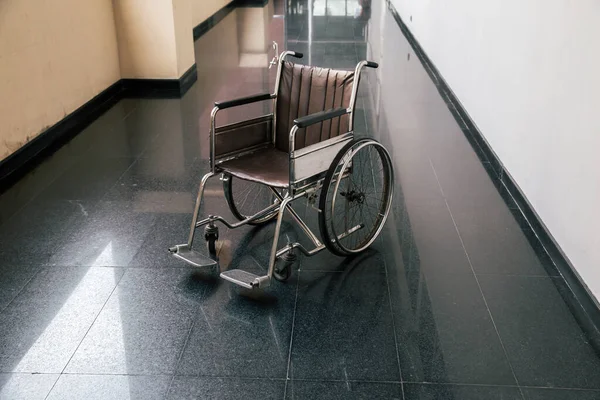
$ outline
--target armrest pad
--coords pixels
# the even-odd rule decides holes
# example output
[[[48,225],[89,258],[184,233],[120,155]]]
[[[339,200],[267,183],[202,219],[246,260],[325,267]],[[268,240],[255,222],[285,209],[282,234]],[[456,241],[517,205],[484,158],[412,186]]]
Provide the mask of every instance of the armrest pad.
[[[336,108],[338,109],[333,109],[319,112],[299,118],[294,120],[294,124],[300,128],[304,128],[319,122],[341,116],[348,113],[348,109],[344,108]]]
[[[215,102],[215,106],[220,109],[224,109],[260,101],[268,100],[273,98],[270,93],[263,93],[265,94],[260,94],[241,98],[228,101]]]

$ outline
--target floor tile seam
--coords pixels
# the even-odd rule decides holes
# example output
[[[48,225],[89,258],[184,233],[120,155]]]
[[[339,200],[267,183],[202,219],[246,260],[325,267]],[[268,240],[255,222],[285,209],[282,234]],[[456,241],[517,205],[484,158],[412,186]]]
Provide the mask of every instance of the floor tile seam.
[[[389,283],[390,275],[388,272],[388,264],[385,258],[383,260],[385,273],[388,296],[389,306],[392,319],[392,324],[393,332],[397,363],[398,371],[401,384],[402,399],[405,399],[404,386],[402,383],[403,377],[401,365],[400,360],[400,354],[397,335],[396,326],[396,320],[393,305],[391,294],[390,281]]]
[[[34,375],[62,375],[58,372],[27,372],[15,371],[11,372],[5,371],[0,371],[0,375],[21,375],[25,376]]]
[[[61,376],[61,374],[57,374],[57,376],[53,383],[52,387],[49,389],[44,398],[44,400],[46,400],[56,385]]]
[[[540,279],[559,280],[564,281],[563,277],[559,275],[553,276],[555,275],[541,275],[523,274],[523,275],[511,273],[507,274],[501,273],[485,273],[475,272],[475,275],[479,277],[502,277],[511,278],[518,279],[516,278],[531,279]]]
[[[170,377],[173,375],[169,374],[159,373],[155,374],[149,373],[106,373],[102,372],[94,373],[68,372],[64,372],[59,375],[74,376],[97,376],[116,377],[121,376],[126,377],[124,376],[139,377]]]
[[[133,159],[133,161],[120,175],[114,182],[105,192],[99,199],[99,202],[104,201],[104,200],[112,190],[116,187],[119,182],[139,160],[140,158],[139,156],[137,157],[124,157]]]
[[[405,381],[402,383],[407,384],[421,385],[432,386],[458,386],[479,387],[483,387],[506,388],[516,388],[522,387],[518,385],[500,384],[472,383],[452,382],[442,382],[420,381]]]
[[[517,386],[519,386],[519,382],[512,363],[508,355],[506,348],[499,331],[482,289],[480,282],[473,267],[471,258],[466,248],[461,234],[449,205],[433,163],[431,159],[429,159],[430,164],[438,185],[438,187],[444,199],[445,203],[462,246],[464,252],[475,279],[476,283],[494,329],[504,353],[505,357]],[[521,389],[519,388],[520,395],[524,399],[525,397]]]
[[[97,141],[103,137],[101,136],[95,138],[87,149],[83,154],[85,156],[92,152],[92,149]],[[116,120],[117,123],[125,120],[135,111],[139,109],[136,104],[123,118]],[[104,115],[109,111],[115,107],[120,101],[108,108],[103,114],[102,114],[94,119],[88,126],[90,126],[97,121]],[[104,133],[107,134],[115,131],[115,124],[108,124],[110,128]],[[120,158],[119,156],[115,158]]]
[[[598,392],[600,395],[600,388],[589,388],[567,387],[554,387],[538,386],[524,385],[519,386],[524,389],[534,389],[553,390],[562,391],[560,390],[579,391],[583,391]]]
[[[171,378],[169,384],[165,393],[166,398],[170,392],[178,370],[182,359],[191,337],[193,330],[196,325],[196,323],[199,319],[201,314],[204,315],[204,311],[201,305],[198,307],[201,308],[197,311],[195,316],[191,323],[180,351],[177,357]]]
[[[0,224],[0,228],[9,222],[20,212],[27,206],[35,200],[51,186],[55,182],[62,176],[66,173],[66,169],[60,173],[56,176],[38,193],[22,204],[4,223]],[[69,166],[70,167],[75,164],[75,161],[71,160]],[[20,180],[14,184],[23,181],[21,180],[30,174],[30,171],[25,177],[18,179]],[[12,189],[10,187],[8,190],[0,194],[4,194]],[[38,167],[41,167],[41,163]]]
[[[133,112],[137,111],[138,110],[143,110],[145,106],[142,104],[141,106],[137,105],[136,105],[124,116],[122,120],[125,121],[129,116],[133,114]]]
[[[84,265],[62,264],[45,264],[39,268],[53,268],[57,269],[62,268],[68,269],[69,268],[99,268],[106,269],[104,268],[121,269],[144,270],[152,270],[156,271],[165,270],[186,270],[184,269],[195,270],[202,267],[196,267],[184,265],[180,266],[162,266],[158,267],[150,266],[145,267],[143,266],[134,266],[112,265]]]
[[[267,381],[282,382],[286,381],[286,377],[253,377],[249,376],[227,375],[216,375],[194,374],[175,374],[174,377],[177,378],[187,378],[210,379],[221,379],[225,380],[234,379],[244,380],[259,381]],[[160,375],[165,377],[169,377],[172,375]]]
[[[527,225],[526,229],[532,232],[536,239],[539,245],[542,247],[543,251],[550,261],[554,267],[554,271],[558,273],[558,275],[552,277],[562,278],[563,283],[564,282],[570,293],[572,298],[574,298],[581,310],[590,318],[591,318],[585,308],[569,283],[565,278],[563,273],[557,264],[554,257],[551,256],[548,250],[543,241],[538,234],[538,233],[533,227],[530,221],[527,219],[526,214],[515,197],[514,197],[512,192],[506,185],[504,179],[501,180],[504,189],[509,193],[509,195],[513,202],[517,206],[516,210],[522,215]],[[598,330],[597,324],[592,324],[597,332]]]
[[[35,277],[37,277],[40,273],[45,267],[43,266],[38,266],[37,270],[27,281],[21,288],[13,297],[0,311],[0,315],[2,315],[15,300],[25,289],[32,281]]]
[[[420,381],[414,381],[403,381],[403,383],[408,384],[430,385],[433,386],[459,386],[482,387],[514,388],[535,389],[563,390],[588,391],[600,392],[600,388],[589,388],[567,387],[546,386],[524,385],[493,384],[480,383],[452,382],[442,382]]]
[[[291,382],[320,382],[343,383],[358,383],[381,384],[395,384],[399,385],[406,382],[391,380],[383,380],[361,379],[337,379],[325,378],[321,379],[317,378],[296,378],[288,380]]]
[[[146,155],[148,151],[155,142],[157,142],[158,138],[163,134],[159,133],[158,133],[147,143],[137,157],[138,161],[140,159],[148,159]]]
[[[92,155],[87,157],[88,160],[93,160],[97,161],[102,160],[123,159],[132,159],[136,160],[140,157],[136,156],[126,155],[109,155],[100,154],[96,155]]]
[[[102,306],[94,318],[92,322],[89,326],[76,348],[71,355],[69,359],[61,371],[61,375],[65,373],[66,370],[72,359],[89,333],[91,329],[94,325],[104,309],[106,305],[110,300],[117,289],[119,285],[125,274],[125,271],[118,279],[110,293],[107,297]]]
[[[290,335],[290,339],[288,353],[288,357],[283,397],[284,400],[286,399],[288,386],[288,382],[291,378],[290,377],[291,364],[294,333],[296,317],[297,308],[299,293],[300,281],[300,277],[301,269],[299,268],[297,272],[298,274],[298,278],[296,281],[296,287],[295,294],[294,307],[292,315],[292,322]]]
[[[313,273],[313,272],[317,273],[332,274],[341,274],[349,272],[346,270],[328,270],[316,269],[312,269],[308,268],[310,269],[299,269],[298,272]],[[371,270],[363,271],[363,273],[369,274],[386,275],[386,271],[377,271],[374,269],[369,269]]]
[[[72,360],[74,356],[77,352],[93,326],[102,312],[108,302],[112,297],[123,277],[125,273],[123,273],[115,284],[111,292],[107,297],[102,306],[94,318],[92,322],[89,326],[82,338],[77,345],[77,346],[65,364],[57,379],[52,386],[48,392],[44,399],[46,400],[50,395],[54,389],[58,381],[65,371]]]
[[[114,104],[104,112],[93,120],[88,126],[90,126],[94,123],[98,121],[101,117],[117,106],[117,104],[121,102],[122,99],[118,101],[118,102]],[[130,111],[124,116],[122,118],[118,118],[115,122],[119,122],[124,121],[135,111],[139,109],[138,105],[134,105]],[[114,126],[115,128],[115,124],[107,124],[111,127],[104,133],[109,133],[115,131]],[[92,143],[86,152],[86,153],[90,151],[93,146],[94,143]]]

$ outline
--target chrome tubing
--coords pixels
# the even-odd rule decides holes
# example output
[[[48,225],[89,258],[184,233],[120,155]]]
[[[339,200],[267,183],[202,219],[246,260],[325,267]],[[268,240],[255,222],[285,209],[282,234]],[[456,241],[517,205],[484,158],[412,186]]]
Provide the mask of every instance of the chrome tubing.
[[[286,246],[278,251],[275,258],[278,258],[290,251],[297,248],[306,256],[310,257],[318,253],[326,248],[325,245],[321,244],[312,250],[307,250],[301,243],[295,242]]]
[[[277,257],[277,249],[278,243],[283,217],[288,204],[293,200],[294,200],[294,196],[290,196],[288,192],[288,196],[284,198],[280,204],[274,236],[272,248],[270,256],[268,272],[267,277],[268,275],[269,280],[273,275],[275,264]]]
[[[353,131],[354,119],[354,113],[356,101],[357,93],[359,85],[361,72],[364,66],[367,65],[367,61],[360,61],[355,68],[354,77],[353,87],[350,100],[349,106],[350,110],[349,127],[349,131]]]
[[[289,244],[283,248],[278,251],[276,255],[276,259],[282,256],[293,249],[298,248],[304,255],[309,257],[314,255],[325,249],[326,247],[325,245],[321,244],[317,246],[312,250],[308,250],[298,242],[294,242]],[[364,227],[362,224],[355,227],[348,231],[341,234],[337,239],[341,239]]]
[[[210,131],[210,168],[212,173],[215,174],[216,157],[215,152],[215,141],[216,143],[215,137],[216,133],[215,124],[216,116],[219,110],[219,107],[214,107],[211,112]]]
[[[283,68],[284,58],[289,55],[295,54],[295,52],[289,51],[284,51],[279,55],[278,62],[278,67],[275,84],[274,93],[272,94],[273,98],[273,113],[272,136],[272,142],[275,146],[276,142],[276,133],[277,111],[277,99],[280,87]]]
[[[307,225],[290,205],[288,209],[288,210],[298,225],[302,228],[305,233],[314,244],[318,247],[322,245],[322,244],[315,234],[313,233]],[[271,188],[276,197],[281,201],[284,199],[277,191]]]
[[[196,228],[213,222],[220,222],[224,224],[227,228],[234,229],[244,225],[253,220],[258,219],[278,209],[279,204],[274,204],[270,206],[247,218],[241,221],[234,223],[230,223],[220,216],[210,216],[200,221],[196,222]]]
[[[295,137],[298,130],[299,129],[297,125],[295,125],[290,129],[289,142],[289,189],[292,195],[294,195],[294,191],[295,173],[295,162],[294,158],[295,146]]]
[[[216,175],[211,171],[202,177],[200,185],[196,200],[189,236],[187,245],[191,250],[194,237],[196,226],[196,222],[198,218],[198,215],[202,199],[205,186],[208,179]]]

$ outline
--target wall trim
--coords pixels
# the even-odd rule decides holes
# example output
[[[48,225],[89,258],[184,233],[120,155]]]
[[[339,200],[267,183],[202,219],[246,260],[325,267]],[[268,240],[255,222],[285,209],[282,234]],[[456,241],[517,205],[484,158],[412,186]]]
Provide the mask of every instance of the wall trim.
[[[600,305],[541,219],[516,182],[487,141],[468,113],[404,22],[390,0],[386,0],[387,5],[396,22],[429,75],[460,127],[481,162],[532,246],[539,256],[551,260],[551,265],[547,268],[556,268],[552,272],[558,271],[570,290],[569,294],[557,285],[558,290],[583,330],[592,333],[589,338],[594,342],[600,331]],[[600,343],[592,343],[600,350]]]
[[[185,94],[197,79],[197,67],[195,63],[178,79],[121,79],[121,83],[123,87],[123,97],[132,98],[180,98]]]
[[[197,79],[197,67],[194,63],[179,79],[120,79],[85,103],[52,126],[41,133],[4,159],[0,161],[0,193],[4,192],[42,160],[80,132],[119,101],[125,98],[181,98],[189,89]]]
[[[236,7],[249,8],[262,8],[266,6],[268,4],[269,0],[235,0],[236,6]]]
[[[239,0],[233,0],[204,21],[197,25],[193,29],[193,37],[195,41],[205,34],[216,25],[230,13],[237,5],[236,2]]]
[[[197,80],[197,67],[194,63],[179,79],[121,79],[98,94],[52,126],[41,133],[4,159],[0,161],[0,193],[4,192],[44,159],[77,134],[120,100],[126,98],[181,98]],[[210,17],[205,21],[193,28],[193,36],[195,41],[210,30],[239,5],[241,7],[247,6],[245,0],[233,0]],[[254,5],[265,0],[253,1]]]
[[[123,98],[123,87],[120,79],[101,92],[52,126],[41,133],[4,159],[0,161],[0,194],[7,189],[39,163],[42,159],[53,152],[81,131],[120,100]]]

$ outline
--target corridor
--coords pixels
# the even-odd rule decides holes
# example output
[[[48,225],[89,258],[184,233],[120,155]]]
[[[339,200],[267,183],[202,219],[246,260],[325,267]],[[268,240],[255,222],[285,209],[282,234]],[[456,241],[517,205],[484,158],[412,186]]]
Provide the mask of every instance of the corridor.
[[[483,162],[455,118],[451,102],[441,94],[400,28],[393,6],[381,0],[359,11],[359,0],[271,1],[261,5],[234,8],[194,43],[198,79],[181,99],[123,99],[0,195],[0,399],[250,399],[585,400],[600,399],[600,336],[583,321],[580,304],[497,179],[491,163]],[[352,70],[360,60],[375,60],[381,67],[363,71],[355,123],[356,134],[380,141],[392,155],[395,177],[392,210],[381,235],[369,251],[347,260],[325,251],[313,257],[299,256],[288,283],[275,282],[264,290],[244,290],[221,279],[215,268],[198,269],[186,265],[166,250],[186,240],[200,178],[209,170],[209,124],[213,102],[273,91],[275,68],[267,68],[273,53],[253,55],[251,41],[278,42],[280,50],[304,52],[303,64]],[[236,268],[265,273],[275,224],[259,228],[221,229],[217,246],[220,271]],[[223,198],[222,184],[217,178],[209,183],[201,213],[232,216]],[[224,110],[217,121],[222,125],[270,112],[270,102]],[[308,241],[290,218],[284,220],[282,239]],[[317,212],[299,200],[295,208],[318,233]]]

